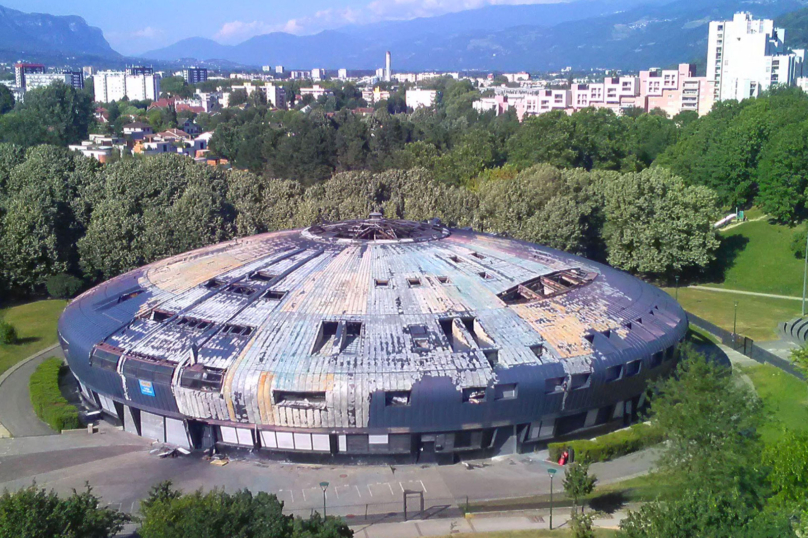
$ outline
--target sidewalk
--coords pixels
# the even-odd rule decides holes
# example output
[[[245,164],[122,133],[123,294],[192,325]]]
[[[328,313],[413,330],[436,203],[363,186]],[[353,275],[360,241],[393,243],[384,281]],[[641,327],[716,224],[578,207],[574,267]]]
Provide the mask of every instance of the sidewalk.
[[[394,523],[379,523],[368,525],[351,525],[357,538],[415,538],[423,536],[448,536],[454,534],[471,534],[508,531],[541,530],[549,530],[549,510],[537,510],[522,513],[518,515],[501,515],[491,514],[445,519],[417,520]],[[622,509],[611,514],[599,513],[594,522],[595,527],[617,529],[621,521],[627,517],[627,509]],[[553,529],[566,527],[570,515],[570,508],[561,506],[553,511]],[[639,506],[632,506],[633,510]]]

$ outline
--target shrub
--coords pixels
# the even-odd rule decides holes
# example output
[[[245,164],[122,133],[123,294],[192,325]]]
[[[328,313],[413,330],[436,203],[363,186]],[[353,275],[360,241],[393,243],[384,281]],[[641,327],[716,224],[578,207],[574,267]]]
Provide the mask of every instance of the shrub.
[[[55,430],[60,432],[65,429],[73,429],[81,427],[77,409],[69,403],[62,395],[59,388],[59,377],[63,367],[61,359],[53,357],[45,360],[35,371],[30,378],[29,387],[31,402],[37,416]]]
[[[591,440],[577,440],[565,442],[550,443],[548,447],[551,460],[558,461],[564,451],[569,447],[574,449],[576,461],[594,462],[607,461],[658,444],[664,440],[664,433],[656,427],[645,424],[636,424],[627,429],[620,430]]]
[[[74,297],[83,286],[83,281],[72,275],[62,273],[49,277],[46,282],[46,287],[48,292],[51,297],[59,299],[68,299]]]
[[[11,324],[1,319],[0,320],[0,344],[5,344],[12,345],[18,343],[18,336],[15,327]]]
[[[802,260],[805,256],[806,238],[807,230],[798,230],[793,233],[790,248],[795,257]]]

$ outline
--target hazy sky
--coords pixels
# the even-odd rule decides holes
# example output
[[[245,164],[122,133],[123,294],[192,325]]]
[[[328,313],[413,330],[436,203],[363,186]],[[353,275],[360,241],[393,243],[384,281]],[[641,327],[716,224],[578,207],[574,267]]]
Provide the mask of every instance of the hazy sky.
[[[124,54],[143,52],[170,44],[184,38],[197,36],[212,38],[222,43],[237,43],[255,35],[276,31],[284,31],[297,34],[309,34],[354,23],[359,24],[394,19],[408,19],[476,8],[491,4],[547,3],[560,0],[282,0],[140,0],[133,1],[67,0],[0,0],[3,6],[26,12],[39,12],[57,15],[80,15],[91,25],[101,28],[113,48]]]

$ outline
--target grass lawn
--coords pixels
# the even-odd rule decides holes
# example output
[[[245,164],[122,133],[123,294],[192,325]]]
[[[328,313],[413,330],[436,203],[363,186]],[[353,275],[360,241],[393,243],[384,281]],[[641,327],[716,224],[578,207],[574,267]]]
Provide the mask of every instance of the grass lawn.
[[[799,301],[775,299],[689,288],[680,288],[678,295],[680,304],[687,310],[729,331],[733,331],[734,302],[738,301],[737,318],[737,332],[757,341],[778,340],[776,329],[778,323],[792,319],[800,315],[801,306]],[[675,297],[675,289],[665,288],[668,293]]]
[[[18,362],[31,355],[56,343],[57,343],[56,325],[59,316],[66,305],[66,300],[44,300],[31,303],[0,309],[0,317],[13,324],[22,343],[15,345],[0,345],[0,374]]]
[[[759,221],[747,222],[721,233],[724,240],[721,248],[718,253],[719,259],[726,258],[731,260],[724,273],[723,281],[710,285],[740,290],[791,296],[801,296],[803,281],[803,261],[795,257],[791,251],[790,244],[796,228],[770,223],[767,218]]]
[[[756,365],[747,367],[742,370],[752,381],[758,394],[763,401],[765,409],[771,414],[771,420],[761,429],[761,435],[767,444],[777,441],[782,435],[782,427],[800,431],[808,431],[808,384],[770,365]]]

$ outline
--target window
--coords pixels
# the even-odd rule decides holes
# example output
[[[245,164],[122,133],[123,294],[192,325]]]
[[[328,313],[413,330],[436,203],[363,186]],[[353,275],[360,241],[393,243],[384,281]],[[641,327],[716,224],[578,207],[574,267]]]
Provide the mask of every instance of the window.
[[[237,336],[247,336],[251,335],[253,331],[252,327],[229,324],[224,327],[222,334],[232,335]]]
[[[378,288],[387,288],[389,285],[389,280],[385,279],[375,279],[375,287]]]
[[[412,288],[420,287],[421,286],[421,282],[420,278],[414,277],[410,278],[407,278],[407,282],[409,287]]]
[[[556,377],[552,378],[545,379],[545,394],[551,394],[557,392],[563,392],[565,389],[565,385],[566,377]]]
[[[303,409],[324,409],[326,401],[326,392],[280,391],[276,389],[273,393],[275,405]]]
[[[661,350],[660,352],[654,353],[651,357],[650,363],[649,366],[651,369],[655,368],[661,365],[663,360],[663,353]]]
[[[541,358],[543,354],[545,349],[543,344],[536,344],[529,346],[530,351],[538,358]]]
[[[225,282],[219,279],[214,278],[210,280],[204,284],[204,287],[208,289],[215,289],[221,287],[225,284]]]
[[[225,371],[220,369],[206,367],[201,365],[194,365],[183,370],[180,381],[182,387],[206,392],[219,391],[221,387]]]
[[[478,274],[482,279],[486,280],[490,280],[494,278],[491,274],[484,271],[483,272],[479,272]]]
[[[606,371],[605,381],[610,382],[618,380],[622,377],[623,371],[623,365],[618,365],[607,368]]]
[[[117,371],[118,364],[121,356],[122,350],[106,344],[98,344],[90,358],[90,365],[99,368],[114,372]]]
[[[489,365],[492,369],[496,369],[498,366],[498,349],[487,349],[482,351]]]
[[[517,384],[507,384],[495,385],[494,388],[495,393],[493,398],[496,400],[506,400],[515,399],[517,396]]]
[[[461,263],[463,261],[456,255],[451,255],[450,257],[449,255],[449,260],[457,264]]]
[[[472,387],[462,389],[462,401],[465,403],[477,404],[485,402],[486,398],[486,387]]]
[[[636,360],[626,363],[625,368],[625,377],[631,377],[640,374],[642,361],[640,360]]]
[[[161,322],[166,320],[173,316],[173,314],[169,312],[156,309],[153,309],[149,318],[151,321]]]
[[[483,255],[477,252],[474,252],[470,255],[478,259],[483,260],[487,258]]]
[[[122,295],[118,298],[117,303],[121,303],[129,300],[130,299],[134,298],[143,293],[144,293],[144,289],[139,289]]]
[[[674,358],[676,349],[675,350],[675,346],[669,346],[665,351],[665,356],[664,361],[668,361]]]
[[[268,290],[262,294],[260,298],[264,300],[271,301],[278,301],[282,300],[286,293],[286,292],[282,291]]]
[[[449,282],[449,278],[446,276],[437,276],[437,281],[441,284],[448,284]]]
[[[431,345],[427,327],[423,325],[411,325],[405,328],[412,338],[413,345],[413,349],[417,351],[423,351],[431,349]]]
[[[177,325],[187,329],[199,331],[204,331],[212,325],[210,322],[193,318],[187,317],[181,317],[177,323]]]
[[[226,290],[229,292],[237,295],[244,296],[249,296],[256,292],[254,288],[239,284],[233,284]]]
[[[385,393],[385,406],[390,407],[405,407],[410,405],[411,391],[391,391]]]
[[[312,355],[320,354],[321,352],[330,353],[332,348],[339,324],[336,322],[322,321],[320,328],[312,350]]]
[[[581,374],[573,374],[571,377],[570,386],[571,390],[586,388],[588,387],[591,379],[591,374],[587,373]]]
[[[251,274],[250,278],[259,281],[268,282],[276,278],[277,275],[261,270],[260,270]]]

